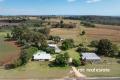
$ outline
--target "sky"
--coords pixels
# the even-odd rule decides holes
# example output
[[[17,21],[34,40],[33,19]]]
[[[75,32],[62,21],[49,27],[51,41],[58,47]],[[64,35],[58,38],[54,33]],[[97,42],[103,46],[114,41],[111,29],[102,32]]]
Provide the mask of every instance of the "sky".
[[[120,0],[0,0],[0,15],[97,15],[114,16],[120,16]]]

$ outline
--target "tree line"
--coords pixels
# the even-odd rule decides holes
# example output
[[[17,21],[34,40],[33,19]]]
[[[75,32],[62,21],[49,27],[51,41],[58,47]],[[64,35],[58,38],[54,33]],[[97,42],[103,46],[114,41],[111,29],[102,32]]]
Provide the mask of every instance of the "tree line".
[[[117,17],[109,16],[68,16],[70,17],[65,17],[63,18],[68,19],[79,20],[89,22],[99,24],[112,25],[120,25],[120,17],[115,16]]]

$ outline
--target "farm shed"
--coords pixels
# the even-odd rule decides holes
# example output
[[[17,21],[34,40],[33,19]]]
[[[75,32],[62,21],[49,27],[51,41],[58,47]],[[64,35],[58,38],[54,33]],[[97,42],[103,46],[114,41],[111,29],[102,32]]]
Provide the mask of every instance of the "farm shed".
[[[38,60],[48,61],[53,57],[49,54],[46,54],[48,53],[41,51],[39,51],[33,55],[33,60],[39,61]]]
[[[58,44],[48,44],[49,47],[54,48],[56,53],[60,53],[61,51],[61,49],[56,45]]]
[[[85,52],[87,53],[82,53],[82,59],[88,61],[90,61],[96,63],[100,62],[101,58],[97,55],[94,53],[89,53]]]

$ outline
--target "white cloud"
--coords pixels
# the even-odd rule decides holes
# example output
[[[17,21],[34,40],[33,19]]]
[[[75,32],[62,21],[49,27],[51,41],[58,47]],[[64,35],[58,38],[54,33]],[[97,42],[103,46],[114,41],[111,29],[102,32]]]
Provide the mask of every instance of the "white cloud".
[[[102,0],[86,0],[87,3],[93,3],[101,1]]]
[[[69,2],[75,2],[77,0],[66,0]]]

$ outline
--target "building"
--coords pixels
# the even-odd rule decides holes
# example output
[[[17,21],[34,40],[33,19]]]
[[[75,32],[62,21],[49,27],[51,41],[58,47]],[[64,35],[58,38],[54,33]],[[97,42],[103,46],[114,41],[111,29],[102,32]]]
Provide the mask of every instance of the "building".
[[[82,53],[82,59],[86,61],[90,61],[96,63],[100,62],[101,60],[101,58],[94,53],[90,53],[86,52],[87,53]]]
[[[61,49],[56,45],[58,44],[48,44],[49,47],[54,48],[56,53],[60,53],[61,51]]]
[[[41,60],[39,61],[51,61],[49,60],[53,57],[51,55],[46,53],[47,52],[39,51],[33,55],[33,60],[37,61]]]

